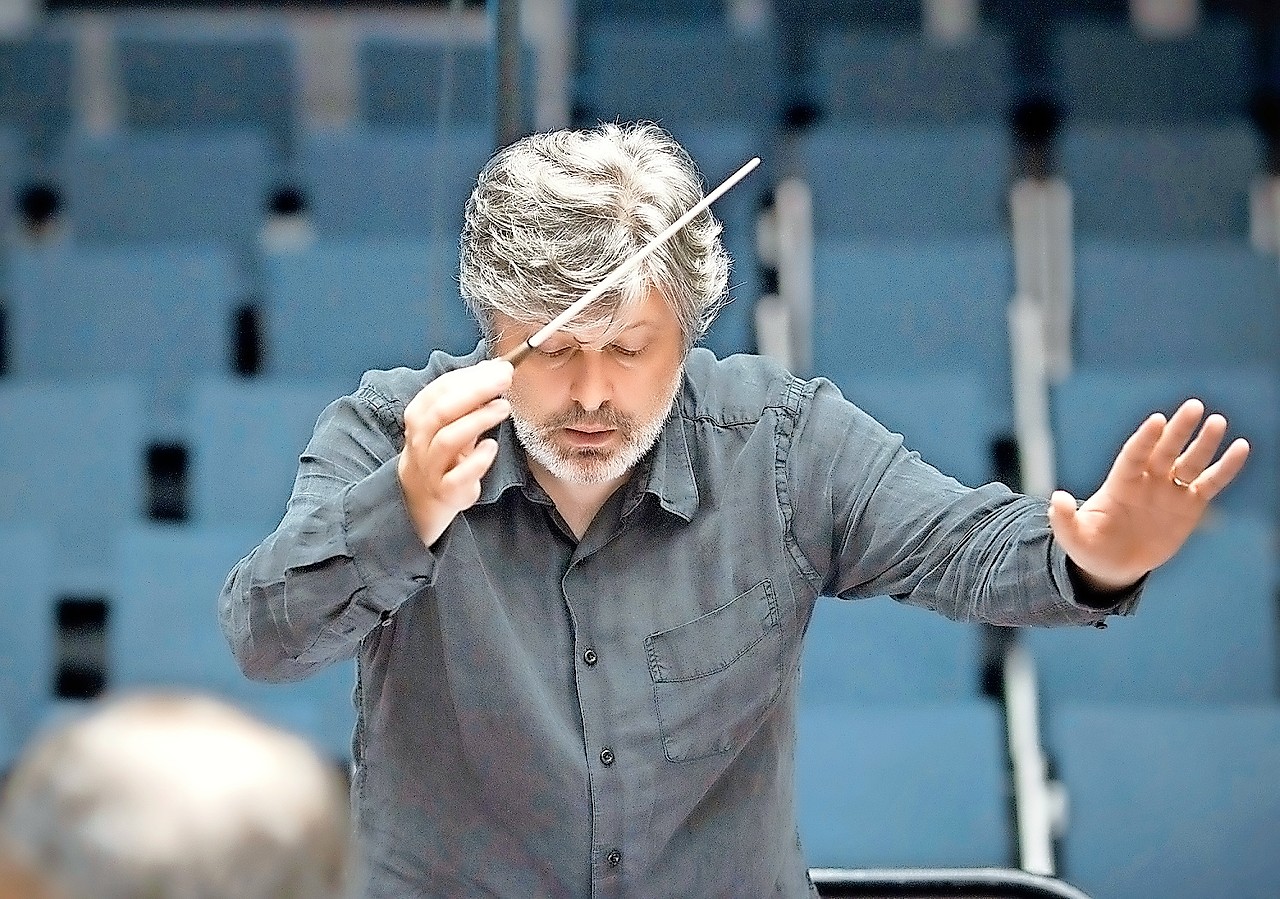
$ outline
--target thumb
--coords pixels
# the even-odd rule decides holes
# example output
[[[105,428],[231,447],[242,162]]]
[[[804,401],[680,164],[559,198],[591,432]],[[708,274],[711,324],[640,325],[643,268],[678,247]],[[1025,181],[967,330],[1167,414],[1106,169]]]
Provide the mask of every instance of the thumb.
[[[1048,514],[1050,525],[1056,533],[1075,533],[1077,504],[1074,497],[1068,492],[1064,490],[1055,490],[1049,499],[1049,505]]]

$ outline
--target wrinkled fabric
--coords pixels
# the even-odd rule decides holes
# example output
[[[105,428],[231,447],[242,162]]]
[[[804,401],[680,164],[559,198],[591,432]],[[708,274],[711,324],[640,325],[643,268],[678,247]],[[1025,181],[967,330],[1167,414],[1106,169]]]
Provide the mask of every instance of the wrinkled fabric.
[[[679,396],[657,444],[577,541],[529,472],[509,421],[496,430],[500,451],[474,507],[457,517],[433,547],[424,547],[411,526],[396,473],[406,403],[434,376],[484,357],[483,344],[468,358],[434,354],[425,369],[367,373],[358,389],[326,409],[304,454],[288,509],[278,529],[231,571],[219,603],[224,630],[245,673],[264,680],[296,680],[337,659],[358,659],[353,799],[366,860],[369,897],[805,897],[813,895],[796,829],[793,787],[796,695],[803,637],[818,596],[857,598],[887,594],[959,620],[1005,624],[1087,624],[1134,610],[1138,590],[1104,611],[1075,598],[1064,555],[1049,533],[1046,504],[992,484],[973,490],[937,472],[822,379],[802,382],[764,359],[691,351]]]

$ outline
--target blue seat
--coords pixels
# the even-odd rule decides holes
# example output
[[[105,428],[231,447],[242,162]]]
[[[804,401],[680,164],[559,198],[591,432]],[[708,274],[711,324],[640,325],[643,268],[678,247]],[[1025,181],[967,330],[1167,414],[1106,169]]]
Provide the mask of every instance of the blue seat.
[[[729,28],[722,22],[677,23],[627,20],[623,28],[615,21],[589,21],[581,27],[575,116],[583,126],[605,121],[646,119],[674,130],[686,125],[711,123],[752,124],[769,133],[779,120],[783,88],[772,35],[765,29],[751,31]]]
[[[918,29],[921,23],[921,13],[919,0],[797,0],[797,2],[779,5],[783,12],[795,15],[809,28],[818,33],[831,28],[871,27],[889,30],[903,31]]]
[[[1148,368],[1102,367],[1080,368],[1055,388],[1051,398],[1051,415],[1057,451],[1058,482],[1081,499],[1100,486],[1125,439],[1154,411],[1171,414],[1183,400],[1193,396],[1203,399],[1209,411],[1223,413],[1229,421],[1228,440],[1241,435],[1251,442],[1251,457],[1237,479],[1214,501],[1217,508],[1275,516],[1280,510],[1280,377],[1274,367],[1209,367],[1193,364],[1179,366],[1170,363]]]
[[[109,612],[107,680],[111,691],[164,688],[204,691],[230,700],[313,741],[317,747],[339,758],[348,756],[354,715],[351,702],[355,671],[352,663],[333,665],[296,684],[267,684],[250,681],[241,673],[220,629],[217,610],[217,598],[230,569],[266,534],[248,529],[130,528],[120,534],[117,578]]]
[[[154,20],[126,21],[117,28],[115,50],[119,66],[123,121],[129,129],[144,131],[218,132],[258,130],[269,136],[273,147],[280,153],[288,152],[296,116],[295,49],[284,25],[243,23],[234,28],[176,25]]]
[[[1280,854],[1275,853],[1276,825],[1280,818],[1280,705],[1178,709],[1083,704],[1059,710],[1049,722],[1049,744],[1068,792],[1068,827],[1061,844],[1061,876],[1097,899],[1158,896],[1162,899],[1200,899],[1210,896],[1229,896],[1233,899],[1270,899],[1280,894]]]
[[[319,414],[330,402],[354,390],[354,383],[325,386],[311,381],[303,383],[257,379],[253,381],[214,379],[199,382],[193,392],[188,430],[192,451],[191,470],[192,521],[201,526],[253,525],[265,531],[274,528],[282,518],[302,452],[311,437]]]
[[[1249,31],[1243,24],[1227,19],[1210,19],[1187,37],[1157,40],[1142,37],[1127,23],[1073,22],[1061,24],[1053,38],[1051,67],[1058,94],[1073,121],[1128,123],[1166,123],[1230,119],[1246,114],[1253,87],[1252,60],[1255,56]]]
[[[1086,237],[1121,241],[1150,239],[1235,240],[1244,243],[1249,235],[1249,195],[1252,182],[1262,168],[1262,152],[1256,131],[1246,122],[1227,124],[1137,129],[1094,126],[1067,127],[1060,148],[1063,170],[1073,190],[1076,233]]]
[[[374,31],[359,38],[357,68],[359,76],[359,119],[370,127],[414,129],[452,127],[463,124],[491,129],[495,119],[494,90],[490,59],[491,49],[489,40],[456,40],[448,35],[431,36],[420,34],[407,35],[403,32],[381,33]],[[532,47],[522,47],[521,115],[526,128],[533,125],[536,94],[536,61]]]
[[[56,660],[55,603],[52,579],[55,538],[49,529],[20,522],[0,525],[0,543],[5,547],[0,559],[0,771],[7,769],[38,723],[52,698]]]
[[[980,691],[981,659],[980,636],[975,625],[950,621],[939,614],[880,597],[872,600],[821,599],[817,604],[806,636],[799,699],[801,708],[843,707],[910,702],[937,702],[977,698]]]
[[[381,237],[402,240],[434,237],[457,242],[465,203],[475,185],[477,175],[493,151],[491,128],[475,126],[442,132],[379,132],[361,129],[320,131],[304,136],[298,163],[298,174],[317,233],[328,237]]]
[[[128,382],[29,382],[0,384],[0,421],[5,422],[0,448],[0,522],[27,524],[41,523],[53,529],[57,567],[53,574],[58,589],[95,590],[101,587],[109,558],[111,534],[127,523],[143,516],[145,423],[143,392]]]
[[[832,376],[841,385],[856,385],[865,377],[875,377],[980,371],[991,399],[990,421],[996,430],[1008,430],[1012,419],[1006,310],[1013,288],[1012,251],[1006,238],[922,241],[909,247],[856,240],[822,239],[815,241],[814,276],[815,287],[813,348],[815,372]]]
[[[479,333],[460,296],[457,284],[457,236],[450,241],[399,242],[381,241],[351,242],[321,241],[303,250],[269,257],[266,261],[267,291],[265,313],[266,370],[271,375],[287,378],[319,378],[354,385],[364,370],[402,365],[421,366],[434,348],[462,354],[474,348]]]
[[[1031,629],[1023,633],[1040,669],[1041,692],[1050,707],[1073,701],[1102,701],[1222,704],[1277,701],[1276,671],[1280,659],[1275,604],[1278,580],[1275,525],[1270,520],[1226,514],[1208,519],[1174,558],[1153,573],[1136,616],[1111,619],[1108,628]]]
[[[134,376],[173,388],[192,376],[226,372],[230,369],[232,324],[235,309],[244,301],[242,279],[228,255],[215,249],[172,247],[88,248],[58,246],[17,252],[10,269],[13,301],[12,326],[12,372],[27,377]]]
[[[98,244],[157,243],[217,243],[243,251],[254,246],[266,218],[271,165],[267,148],[261,136],[243,132],[216,136],[176,134],[80,136],[69,142],[59,161],[59,178],[66,191],[67,215],[77,241]]]
[[[1005,128],[979,125],[881,128],[828,123],[806,133],[796,142],[799,162],[812,190],[815,238],[838,235],[911,242],[930,238],[1002,235],[1008,232],[1007,174],[1011,157],[1009,137]]]
[[[74,45],[71,35],[46,30],[24,37],[0,38],[0,126],[14,128],[23,138],[23,150],[36,159],[46,160],[52,157],[75,120],[72,87],[74,75]]]
[[[818,107],[829,119],[899,124],[910,123],[941,125],[977,121],[999,124],[1007,114],[1014,88],[1004,36],[986,31],[959,45],[946,45],[930,40],[920,31],[857,30],[823,32],[816,36],[812,50],[813,91]]]
[[[997,408],[987,380],[976,369],[883,375],[865,371],[848,373],[836,365],[825,368],[822,373],[834,381],[846,397],[892,431],[903,435],[906,446],[921,454],[923,459],[966,485],[977,486],[989,482],[993,475],[993,443],[1000,435],[999,424],[1005,417]]]
[[[801,709],[797,722],[796,783],[798,827],[808,862],[815,867],[995,867],[1007,865],[1011,847],[1002,729],[996,708],[984,700],[930,704],[905,704],[859,709],[847,707]]]
[[[1075,359],[1082,367],[1195,365],[1204,366],[1242,366],[1280,363],[1280,345],[1274,337],[1280,330],[1280,281],[1274,259],[1255,252],[1243,243],[1155,242],[1139,244],[1082,240],[1076,244],[1076,308]]]

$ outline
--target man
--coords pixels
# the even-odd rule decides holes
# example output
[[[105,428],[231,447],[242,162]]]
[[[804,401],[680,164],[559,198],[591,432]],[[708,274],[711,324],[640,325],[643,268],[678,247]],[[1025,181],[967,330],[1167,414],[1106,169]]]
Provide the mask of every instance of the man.
[[[423,371],[373,372],[320,417],[281,526],[231,572],[220,603],[224,629],[244,670],[253,678],[291,680],[354,654],[359,670],[353,796],[369,870],[368,896],[637,897],[804,896],[811,894],[793,808],[794,716],[801,643],[816,597],[892,595],[960,619],[1013,624],[1089,624],[1133,609],[1142,576],[1174,554],[1248,453],[1241,442],[1214,460],[1226,423],[1203,408],[1191,400],[1168,421],[1153,414],[1128,442],[1104,486],[1080,507],[1064,493],[1048,504],[993,485],[971,490],[932,469],[823,380],[801,382],[764,359],[741,356],[722,361],[693,346],[723,303],[728,269],[713,216],[701,214],[625,281],[514,368],[501,359],[701,198],[697,177],[685,152],[654,126],[604,127],[532,136],[501,151],[486,166],[468,203],[461,245],[461,287],[486,339],[465,359],[434,353]]]
[[[352,894],[355,853],[349,827],[349,811],[339,775],[299,738],[272,728],[218,701],[195,695],[135,695],[114,699],[50,731],[23,753],[6,785],[0,809],[0,858],[29,879],[32,896],[113,899],[340,899]]]

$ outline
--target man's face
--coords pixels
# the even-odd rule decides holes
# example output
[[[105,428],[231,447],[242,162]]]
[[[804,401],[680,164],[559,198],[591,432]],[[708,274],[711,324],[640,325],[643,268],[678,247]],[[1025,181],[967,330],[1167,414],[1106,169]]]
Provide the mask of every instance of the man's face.
[[[624,477],[656,442],[673,402],[681,378],[685,347],[680,325],[661,293],[651,289],[641,303],[607,335],[562,331],[552,336],[518,366],[508,394],[517,435],[532,461],[561,481],[578,484],[601,484]],[[537,328],[500,320],[498,353],[505,353],[527,339]]]

